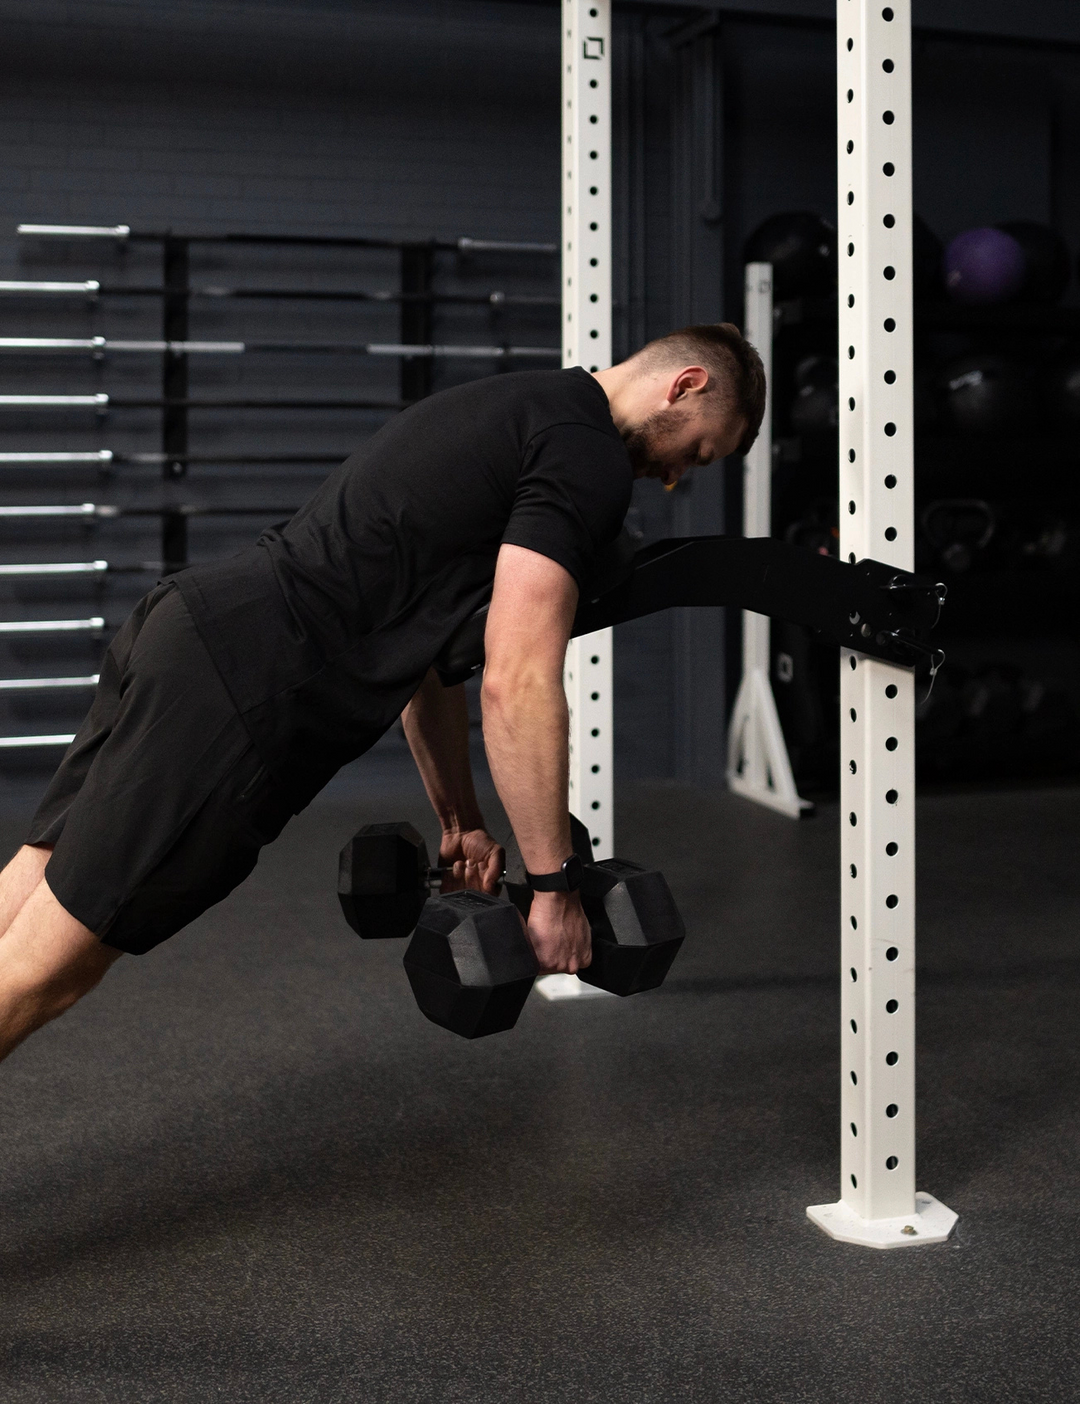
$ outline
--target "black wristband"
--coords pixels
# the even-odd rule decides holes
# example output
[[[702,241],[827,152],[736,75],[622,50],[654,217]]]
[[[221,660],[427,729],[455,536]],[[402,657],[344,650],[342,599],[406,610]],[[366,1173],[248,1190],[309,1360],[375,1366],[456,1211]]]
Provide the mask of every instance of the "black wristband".
[[[557,891],[573,892],[580,888],[583,878],[583,864],[579,854],[573,853],[564,862],[558,871],[552,873],[537,875],[526,872],[526,882],[531,889],[538,892]]]

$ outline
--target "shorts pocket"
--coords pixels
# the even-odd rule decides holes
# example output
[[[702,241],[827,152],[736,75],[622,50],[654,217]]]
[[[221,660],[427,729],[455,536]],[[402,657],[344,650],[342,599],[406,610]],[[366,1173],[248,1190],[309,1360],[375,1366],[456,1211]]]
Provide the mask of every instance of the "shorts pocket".
[[[260,847],[273,841],[279,836],[292,813],[291,808],[282,792],[265,766],[260,762],[232,803],[241,825]]]

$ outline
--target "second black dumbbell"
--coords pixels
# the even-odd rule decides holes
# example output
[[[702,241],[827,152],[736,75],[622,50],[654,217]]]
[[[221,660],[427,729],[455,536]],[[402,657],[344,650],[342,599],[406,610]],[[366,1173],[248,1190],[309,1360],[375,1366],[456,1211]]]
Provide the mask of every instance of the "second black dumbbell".
[[[584,857],[581,902],[592,932],[592,963],[577,974],[582,981],[623,997],[658,987],[663,982],[685,938],[685,927],[664,876],[658,871],[616,858],[593,861],[591,840],[585,826],[571,815],[574,850]],[[513,835],[506,846],[505,890],[527,921],[533,896],[525,877],[526,868]]]
[[[338,891],[340,905],[347,922],[358,935],[365,939],[403,938],[411,933],[433,888],[438,887],[446,870],[431,867],[424,839],[407,821],[366,825],[343,846],[339,858]]]
[[[450,869],[431,866],[427,846],[418,831],[406,821],[364,825],[343,847],[339,856],[338,899],[349,926],[364,939],[389,939],[407,937],[415,927],[427,898],[440,888]],[[527,884],[525,867],[513,835],[507,845],[506,871],[500,876],[510,901],[527,917],[533,893]],[[587,827],[571,814],[570,824],[572,848],[585,865],[592,863],[592,843]]]

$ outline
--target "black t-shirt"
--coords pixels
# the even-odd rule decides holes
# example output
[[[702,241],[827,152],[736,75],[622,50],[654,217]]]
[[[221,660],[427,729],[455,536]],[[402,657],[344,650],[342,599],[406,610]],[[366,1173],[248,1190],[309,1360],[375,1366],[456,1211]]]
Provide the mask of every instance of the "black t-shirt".
[[[193,567],[175,577],[198,629],[265,762],[299,810],[341,765],[368,749],[398,717],[450,635],[490,596],[499,546],[507,541],[554,559],[582,584],[598,551],[617,537],[630,502],[633,472],[602,388],[586,371],[577,369],[496,375],[433,395],[396,416],[335,471],[286,527],[265,532],[256,545],[226,561]]]

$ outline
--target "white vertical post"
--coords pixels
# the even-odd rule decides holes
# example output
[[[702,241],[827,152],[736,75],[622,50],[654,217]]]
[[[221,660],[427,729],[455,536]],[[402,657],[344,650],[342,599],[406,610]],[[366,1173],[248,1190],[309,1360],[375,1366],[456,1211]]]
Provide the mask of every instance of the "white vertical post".
[[[728,729],[727,785],[734,792],[795,818],[812,805],[798,796],[770,683],[770,620],[764,615],[743,611],[743,673]],[[751,262],[745,269],[745,336],[759,351],[766,374],[767,402],[759,436],[744,459],[744,537],[767,537],[771,534],[773,289],[771,264]]]
[[[610,0],[562,0],[562,268],[563,366],[581,365],[590,372],[611,364],[612,229],[611,218],[611,113]],[[570,712],[570,809],[590,828],[596,858],[613,856],[613,742],[612,631],[608,629],[571,641],[566,657],[565,684]]]
[[[562,0],[562,346],[564,367],[579,365],[591,372],[611,364],[612,229],[611,224],[611,115],[610,0]],[[569,807],[589,828],[595,858],[613,857],[613,719],[612,630],[608,628],[570,641],[565,659],[564,682],[569,708]],[[536,981],[537,993],[550,1000],[601,995],[606,993],[569,975],[548,975]]]
[[[837,1239],[883,1248],[947,1239],[957,1216],[938,1201],[915,1190],[915,857],[914,678],[909,671],[844,650],[841,657],[841,918],[842,924],[841,1197],[838,1203],[809,1208],[810,1218]],[[913,564],[912,275],[910,0],[837,0],[841,553],[852,561],[870,556],[909,571]]]
[[[773,284],[772,264],[767,263],[749,263],[745,269],[744,293],[745,321],[744,334],[759,352],[766,375],[767,393],[766,409],[758,437],[744,459],[744,537],[768,537],[771,533],[772,419]],[[752,614],[752,620],[759,620],[766,626],[744,635],[744,664],[768,667],[768,617]]]

